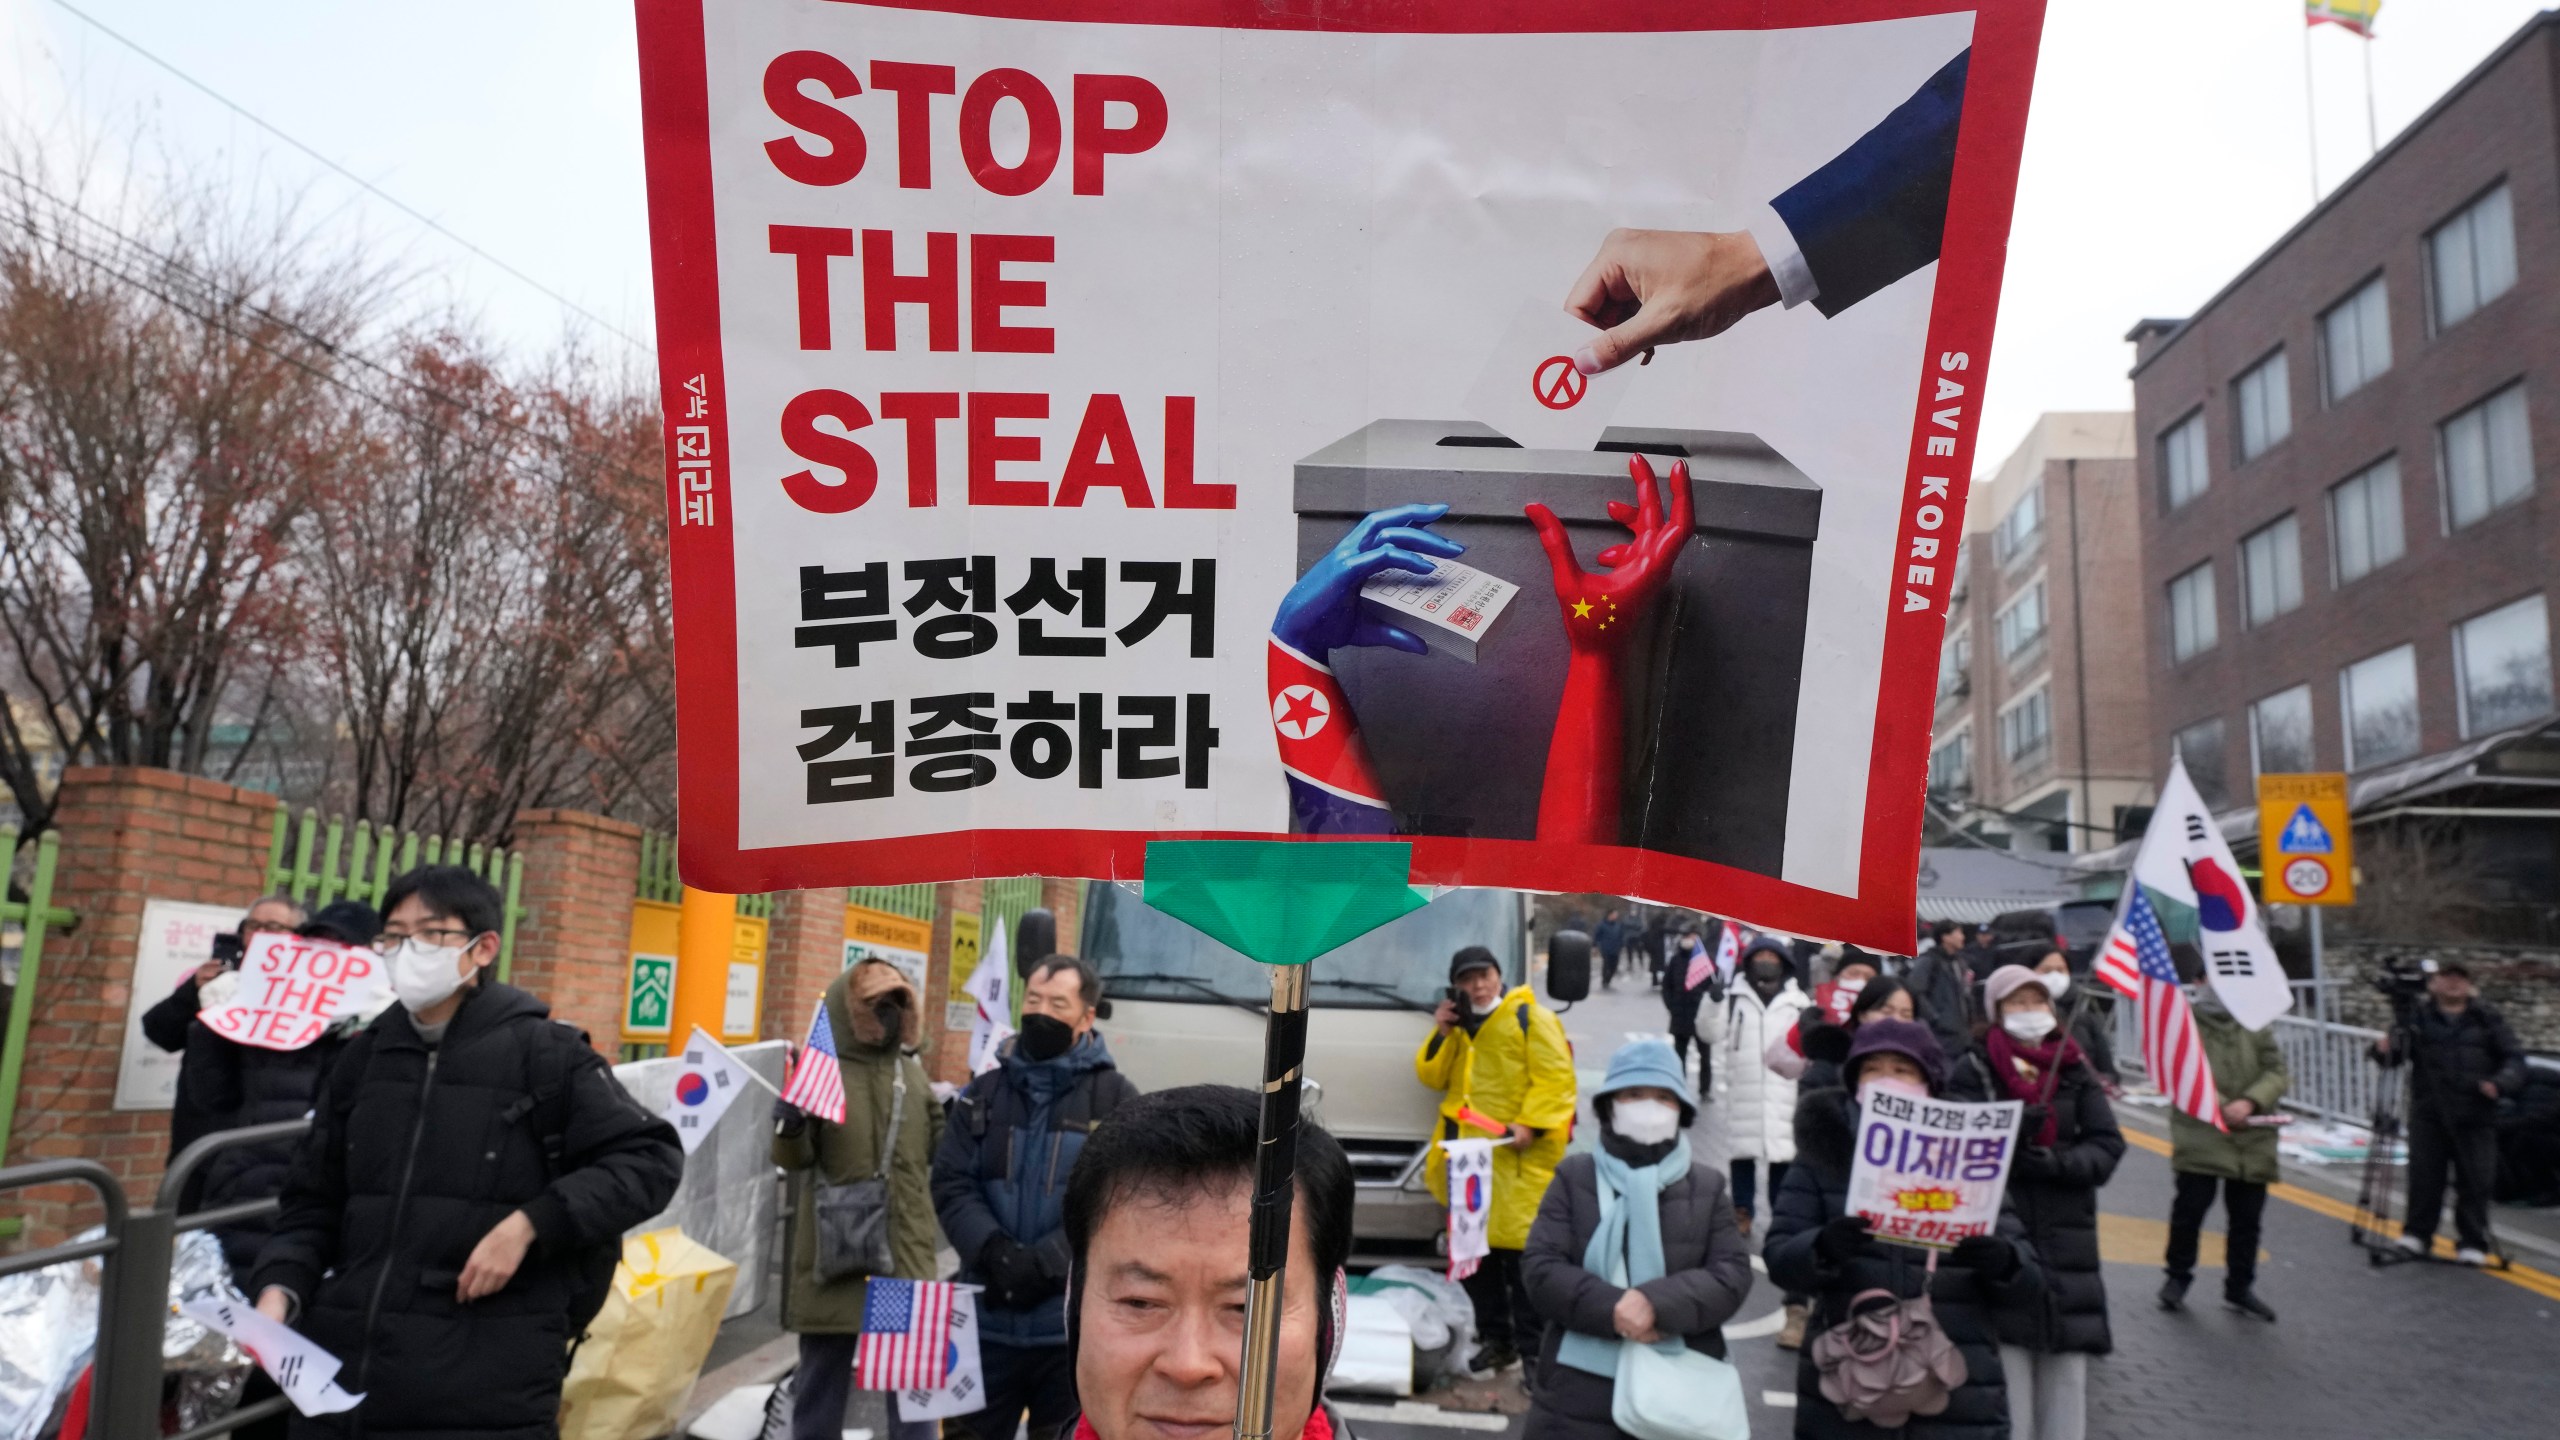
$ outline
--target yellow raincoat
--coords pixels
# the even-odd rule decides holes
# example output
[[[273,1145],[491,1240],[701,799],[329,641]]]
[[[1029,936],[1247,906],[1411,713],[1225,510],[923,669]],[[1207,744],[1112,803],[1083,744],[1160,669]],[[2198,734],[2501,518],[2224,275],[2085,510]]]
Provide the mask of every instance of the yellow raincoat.
[[[1492,1159],[1493,1199],[1489,1221],[1489,1244],[1500,1249],[1522,1249],[1556,1166],[1565,1153],[1577,1100],[1577,1083],[1570,1049],[1559,1017],[1537,1004],[1532,989],[1524,985],[1509,991],[1471,1036],[1463,1026],[1425,1037],[1415,1057],[1416,1078],[1426,1087],[1442,1090],[1440,1138],[1488,1137],[1503,1133],[1459,1121],[1462,1106],[1499,1123],[1525,1125],[1540,1133],[1527,1147],[1497,1146]],[[1426,1180],[1433,1194],[1446,1203],[1445,1154],[1435,1142],[1426,1162]]]

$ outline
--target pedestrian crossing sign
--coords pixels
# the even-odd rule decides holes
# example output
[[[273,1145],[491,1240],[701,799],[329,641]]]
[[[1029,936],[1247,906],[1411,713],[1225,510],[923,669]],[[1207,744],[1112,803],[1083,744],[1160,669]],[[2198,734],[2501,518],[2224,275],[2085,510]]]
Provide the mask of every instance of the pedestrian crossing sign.
[[[2259,777],[2259,833],[2263,899],[2274,904],[2343,905],[2354,903],[2353,841],[2345,775],[2332,772],[2304,774],[2267,774]]]
[[[2329,832],[2320,822],[2306,802],[2299,806],[2281,834],[2278,848],[2289,854],[2331,854],[2334,848]]]

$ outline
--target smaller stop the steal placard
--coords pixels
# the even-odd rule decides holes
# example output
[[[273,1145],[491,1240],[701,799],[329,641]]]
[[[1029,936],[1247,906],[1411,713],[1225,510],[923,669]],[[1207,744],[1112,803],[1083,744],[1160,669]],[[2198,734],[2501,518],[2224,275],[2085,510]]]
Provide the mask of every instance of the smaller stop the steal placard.
[[[199,1017],[211,1030],[235,1042],[276,1050],[298,1050],[311,1044],[342,1016],[376,1010],[390,995],[386,962],[369,949],[292,936],[268,934],[257,937],[247,949],[231,999],[221,1005],[207,1008]]]

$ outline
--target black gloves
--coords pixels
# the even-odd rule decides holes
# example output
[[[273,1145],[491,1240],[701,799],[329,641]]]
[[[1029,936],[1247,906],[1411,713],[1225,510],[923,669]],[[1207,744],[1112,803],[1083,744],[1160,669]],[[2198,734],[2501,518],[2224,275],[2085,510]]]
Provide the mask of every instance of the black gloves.
[[[1817,1234],[1815,1248],[1818,1258],[1829,1267],[1837,1268],[1866,1251],[1871,1243],[1871,1222],[1863,1216],[1844,1215],[1827,1223]]]
[[[2016,1245],[1992,1235],[1976,1235],[1959,1242],[1948,1254],[1949,1263],[1971,1269],[1982,1279],[1994,1282],[2004,1281],[2016,1274],[2021,1264]]]
[[[806,1127],[810,1118],[807,1113],[791,1103],[777,1098],[772,1109],[772,1116],[777,1136],[785,1137],[796,1136]]]
[[[2051,1117],[2052,1112],[2049,1106],[2044,1104],[2029,1104],[2023,1107],[2019,1132],[2020,1144],[2027,1146],[2038,1145],[2046,1123]]]
[[[989,1240],[978,1257],[978,1267],[984,1275],[989,1297],[999,1309],[1024,1310],[1039,1304],[1058,1290],[1043,1272],[1037,1253],[1000,1232]]]

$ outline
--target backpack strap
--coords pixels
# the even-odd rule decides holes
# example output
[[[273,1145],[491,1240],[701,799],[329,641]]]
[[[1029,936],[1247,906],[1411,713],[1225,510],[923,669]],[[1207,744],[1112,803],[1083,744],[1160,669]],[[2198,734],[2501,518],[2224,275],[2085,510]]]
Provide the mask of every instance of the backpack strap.
[[[501,1112],[501,1120],[512,1126],[534,1115],[547,1178],[556,1179],[565,1168],[566,1131],[570,1120],[571,1065],[564,1036],[546,1029],[527,1057],[526,1092]],[[587,1048],[586,1032],[563,1021],[549,1022],[575,1034],[581,1049]]]

